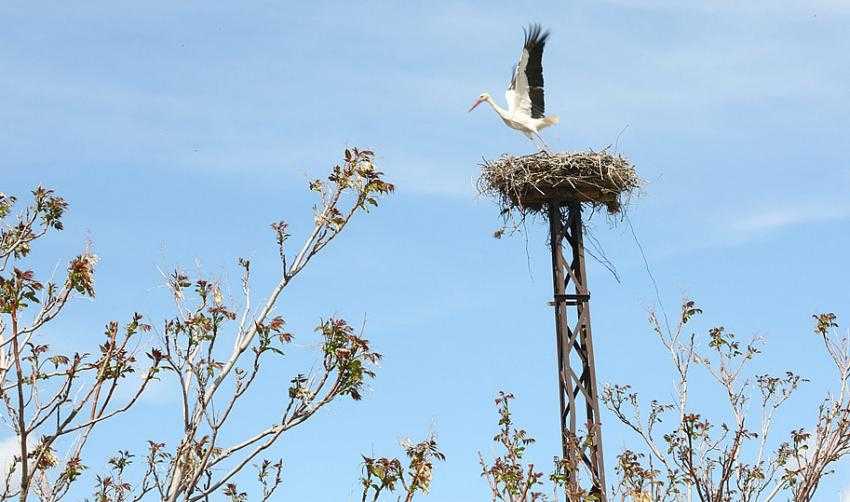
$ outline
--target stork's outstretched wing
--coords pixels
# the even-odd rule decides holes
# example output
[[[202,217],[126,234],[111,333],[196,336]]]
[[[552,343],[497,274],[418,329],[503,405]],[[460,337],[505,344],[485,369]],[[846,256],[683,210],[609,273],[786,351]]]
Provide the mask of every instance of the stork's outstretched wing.
[[[542,31],[540,24],[531,24],[524,32],[524,46],[519,60],[515,67],[513,77],[506,95],[508,106],[512,114],[521,114],[535,118],[542,118],[545,112],[544,95],[544,84],[542,66],[542,56],[546,41],[549,35],[549,31]]]

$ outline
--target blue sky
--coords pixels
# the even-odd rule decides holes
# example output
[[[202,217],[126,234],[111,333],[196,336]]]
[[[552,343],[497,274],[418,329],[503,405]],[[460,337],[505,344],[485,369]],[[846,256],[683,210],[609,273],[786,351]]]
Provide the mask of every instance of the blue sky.
[[[48,240],[32,263],[46,271],[91,240],[100,258],[97,301],[77,301],[50,335],[60,347],[97,342],[104,322],[138,310],[158,320],[172,315],[157,267],[200,270],[237,288],[236,256],[250,256],[258,270],[256,290],[268,289],[277,266],[269,223],[286,217],[298,236],[311,221],[306,179],[323,173],[347,146],[370,146],[398,191],[380,210],[356,222],[295,284],[280,307],[300,338],[294,355],[274,369],[244,418],[272,414],[268,399],[315,355],[310,327],[330,313],[367,323],[367,335],[386,358],[363,403],[341,402],[282,442],[276,453],[288,462],[282,500],[354,500],[361,453],[397,454],[397,440],[436,431],[449,460],[437,469],[431,501],[484,500],[476,452],[490,453],[496,418],[491,399],[500,388],[517,394],[516,416],[539,441],[532,458],[543,468],[557,452],[557,418],[549,264],[543,227],[531,225],[527,236],[493,240],[498,210],[472,188],[480,158],[530,151],[531,145],[485,108],[465,113],[475,96],[488,89],[499,102],[520,46],[522,24],[539,20],[553,31],[544,59],[548,110],[562,119],[544,135],[554,149],[598,148],[616,143],[649,183],[629,213],[669,311],[674,312],[682,295],[692,295],[707,311],[700,330],[722,322],[743,337],[762,335],[768,340],[762,367],[775,371],[791,368],[813,380],[789,405],[778,430],[808,426],[833,376],[810,331],[810,314],[827,310],[850,316],[846,258],[850,243],[850,70],[849,3],[836,0],[805,2],[608,1],[480,3],[390,2],[311,2],[296,6],[265,2],[24,3],[7,1],[0,8],[0,101],[0,191],[22,194],[40,182],[72,201],[65,232]],[[672,397],[671,372],[645,321],[656,298],[629,227],[596,218],[591,227],[621,275],[619,283],[598,264],[590,265],[599,382],[629,382],[648,399]],[[106,430],[104,453],[117,445],[140,451],[146,439],[161,436],[177,398],[159,388],[130,416]],[[632,439],[606,411],[604,415],[607,462]],[[846,463],[822,486],[818,500],[835,501],[850,481]],[[707,408],[717,400],[704,385]]]

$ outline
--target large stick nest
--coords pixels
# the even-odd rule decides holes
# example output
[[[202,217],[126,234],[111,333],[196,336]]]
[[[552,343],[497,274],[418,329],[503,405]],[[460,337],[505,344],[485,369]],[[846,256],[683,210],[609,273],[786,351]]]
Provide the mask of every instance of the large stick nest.
[[[478,181],[479,192],[496,199],[504,214],[517,209],[522,215],[541,212],[550,201],[561,204],[572,202],[586,203],[594,207],[605,206],[610,214],[620,213],[629,196],[643,184],[629,161],[620,155],[614,155],[604,150],[599,152],[592,151],[551,154],[544,152],[518,157],[506,154],[493,161],[484,160],[481,166],[481,175]]]

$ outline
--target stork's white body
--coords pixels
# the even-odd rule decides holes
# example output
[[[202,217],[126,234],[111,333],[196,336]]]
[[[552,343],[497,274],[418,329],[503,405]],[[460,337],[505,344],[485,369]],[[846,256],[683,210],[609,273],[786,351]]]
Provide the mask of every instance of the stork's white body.
[[[509,109],[505,109],[500,106],[487,94],[484,101],[488,103],[499,116],[507,126],[521,132],[530,139],[534,140],[536,135],[544,128],[558,123],[559,119],[557,116],[553,116],[538,118],[533,118],[530,113],[515,104],[516,91],[508,90],[505,94]]]

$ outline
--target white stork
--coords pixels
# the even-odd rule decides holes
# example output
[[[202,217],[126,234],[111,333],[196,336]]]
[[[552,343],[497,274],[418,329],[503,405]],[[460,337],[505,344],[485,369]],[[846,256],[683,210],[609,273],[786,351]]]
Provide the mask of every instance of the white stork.
[[[487,92],[481,94],[469,110],[470,112],[483,102],[487,102],[500,117],[506,125],[525,134],[532,141],[538,140],[545,151],[546,146],[539,134],[540,129],[559,123],[558,116],[544,116],[544,85],[542,65],[542,56],[549,32],[543,31],[539,24],[531,24],[524,32],[524,46],[519,60],[515,66],[512,79],[505,95],[508,106],[507,110],[499,106]]]

